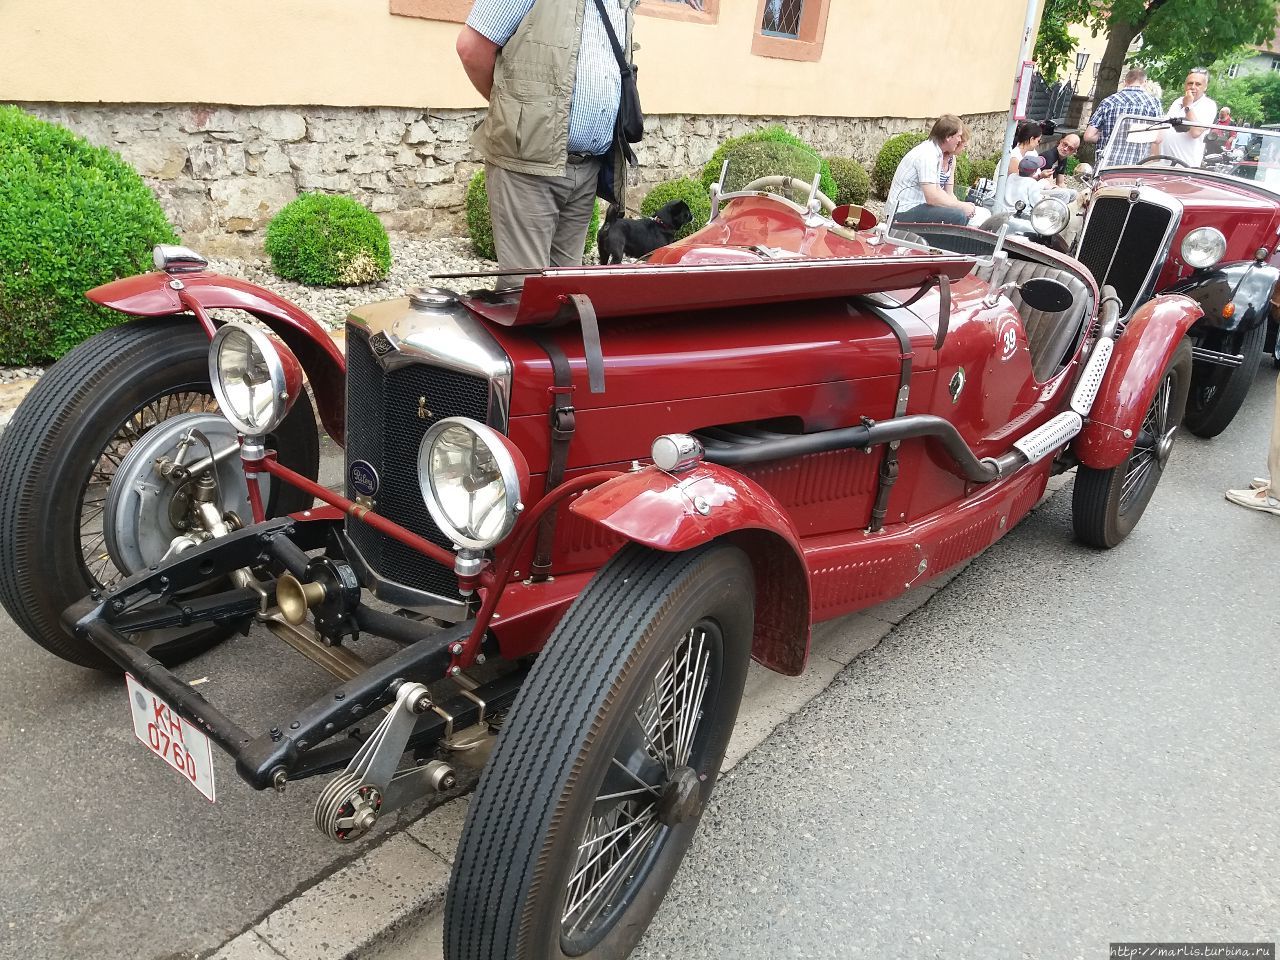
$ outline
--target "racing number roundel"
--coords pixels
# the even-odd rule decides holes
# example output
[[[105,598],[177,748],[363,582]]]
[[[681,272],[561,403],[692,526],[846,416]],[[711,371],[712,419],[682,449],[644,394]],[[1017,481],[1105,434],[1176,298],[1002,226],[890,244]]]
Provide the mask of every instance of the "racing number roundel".
[[[1000,359],[1002,363],[1011,359],[1016,351],[1018,344],[1018,324],[1015,319],[1006,317],[999,326],[997,336],[997,346],[1000,352]]]

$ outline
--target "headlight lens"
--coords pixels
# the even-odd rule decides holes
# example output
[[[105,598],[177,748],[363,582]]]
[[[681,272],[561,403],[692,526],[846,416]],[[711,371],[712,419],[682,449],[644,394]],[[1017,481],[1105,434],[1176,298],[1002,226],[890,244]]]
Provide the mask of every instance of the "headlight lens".
[[[1209,267],[1220,261],[1225,254],[1227,245],[1226,237],[1217,229],[1210,227],[1201,227],[1189,232],[1182,241],[1181,254],[1183,261],[1194,269],[1201,269]]]
[[[1054,197],[1046,197],[1035,204],[1031,212],[1030,221],[1036,233],[1043,236],[1054,236],[1063,231],[1070,222],[1070,210],[1064,202]]]
[[[210,379],[223,415],[243,434],[256,437],[263,436],[276,429],[284,419],[301,389],[302,378],[300,365],[288,348],[276,338],[256,328],[241,323],[228,323],[219,329],[212,339],[209,356]]]
[[[428,429],[420,445],[418,464],[419,481],[426,506],[441,531],[459,547],[485,549],[500,542],[509,535],[523,506],[521,501],[522,489],[527,483],[528,469],[523,457],[506,437],[475,421],[460,417],[443,419]]]

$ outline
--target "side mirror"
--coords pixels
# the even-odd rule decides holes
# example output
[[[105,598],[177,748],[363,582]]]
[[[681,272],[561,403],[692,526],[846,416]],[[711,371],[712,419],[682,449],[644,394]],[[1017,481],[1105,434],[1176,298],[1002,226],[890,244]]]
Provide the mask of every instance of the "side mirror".
[[[1045,312],[1060,312],[1070,307],[1074,301],[1074,296],[1068,287],[1060,281],[1043,276],[1026,280],[1019,288],[1024,303],[1033,309]]]

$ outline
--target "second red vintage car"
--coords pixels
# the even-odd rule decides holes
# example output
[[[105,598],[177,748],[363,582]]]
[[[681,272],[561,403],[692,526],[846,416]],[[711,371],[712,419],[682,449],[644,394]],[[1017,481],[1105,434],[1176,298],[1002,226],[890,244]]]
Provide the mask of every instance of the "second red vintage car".
[[[1113,547],[1132,531],[1162,477],[1192,380],[1188,332],[1202,310],[1186,296],[1157,296],[1130,310],[1074,260],[969,228],[850,229],[860,212],[836,209],[805,176],[735,176],[731,163],[714,191],[715,215],[707,227],[636,265],[541,270],[510,296],[425,289],[351,313],[345,359],[307,315],[265,290],[210,273],[189,250],[158,249],[158,272],[109,284],[90,296],[136,318],[77,347],[43,377],[0,440],[0,597],[19,626],[55,655],[87,667],[126,672],[134,733],[181,778],[213,800],[224,753],[250,788],[283,790],[291,779],[329,777],[313,812],[317,828],[337,842],[359,838],[386,812],[453,783],[452,757],[496,737],[467,816],[446,903],[445,954],[451,958],[623,957],[642,935],[685,853],[717,778],[752,659],[788,675],[805,670],[811,625],[891,598],[956,566],[1002,537],[1038,502],[1052,473],[1075,468],[1074,528],[1085,545]],[[283,704],[272,718],[233,719],[169,668],[256,621],[335,673],[335,686],[311,703]],[[318,485],[315,415],[345,451],[345,493]],[[397,641],[390,655],[370,657],[368,634]],[[234,307],[250,322],[215,321]]]

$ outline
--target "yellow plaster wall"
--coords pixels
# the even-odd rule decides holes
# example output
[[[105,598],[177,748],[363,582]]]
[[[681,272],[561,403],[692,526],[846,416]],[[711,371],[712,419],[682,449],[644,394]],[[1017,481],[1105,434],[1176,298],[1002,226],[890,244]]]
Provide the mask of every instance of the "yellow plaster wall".
[[[0,4],[0,99],[12,101],[268,104],[466,108],[482,102],[467,83],[452,49],[459,25],[389,15],[387,0],[219,0],[215,3],[150,0],[6,0]],[[637,19],[641,91],[647,113],[929,117],[941,112],[978,113],[1006,109],[1025,15],[1025,0],[911,0],[832,0],[822,59],[813,63],[764,58],[750,54],[757,0],[721,0],[720,22],[709,26],[643,16]]]

